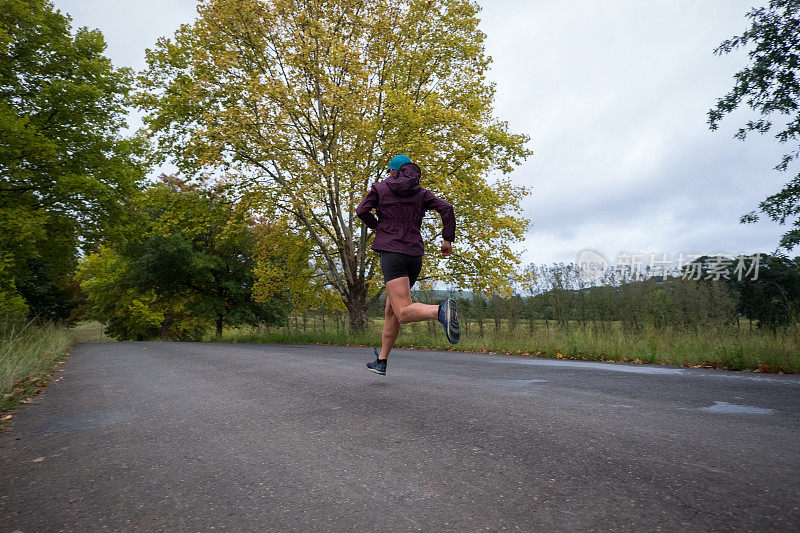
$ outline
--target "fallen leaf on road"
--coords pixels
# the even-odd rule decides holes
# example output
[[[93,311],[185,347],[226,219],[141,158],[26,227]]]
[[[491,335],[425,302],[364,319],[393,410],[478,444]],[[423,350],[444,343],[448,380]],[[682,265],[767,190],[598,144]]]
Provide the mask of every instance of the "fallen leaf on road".
[[[3,422],[8,420],[12,418],[12,414],[11,416],[10,414],[5,416],[1,418],[0,417],[0,422]]]
[[[44,461],[45,458],[43,457],[40,457],[36,458],[31,461],[36,463]]]

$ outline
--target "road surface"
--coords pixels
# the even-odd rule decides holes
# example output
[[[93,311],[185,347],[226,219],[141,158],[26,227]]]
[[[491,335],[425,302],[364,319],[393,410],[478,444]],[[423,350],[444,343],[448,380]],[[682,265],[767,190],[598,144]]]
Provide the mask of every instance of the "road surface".
[[[384,531],[769,530],[800,530],[800,377],[647,366],[544,360],[510,356],[396,350],[384,378],[368,372],[363,364],[371,358],[371,349],[321,346],[167,343],[103,343],[78,345],[57,375],[64,377],[14,414],[10,426],[0,432],[0,531],[155,531],[380,530]]]

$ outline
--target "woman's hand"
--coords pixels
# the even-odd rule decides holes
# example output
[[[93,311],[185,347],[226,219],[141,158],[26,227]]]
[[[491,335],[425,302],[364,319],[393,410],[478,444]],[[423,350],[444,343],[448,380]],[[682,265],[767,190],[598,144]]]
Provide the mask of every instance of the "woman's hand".
[[[443,256],[446,257],[450,256],[452,252],[452,245],[450,241],[443,241],[442,245],[441,246],[441,251]]]

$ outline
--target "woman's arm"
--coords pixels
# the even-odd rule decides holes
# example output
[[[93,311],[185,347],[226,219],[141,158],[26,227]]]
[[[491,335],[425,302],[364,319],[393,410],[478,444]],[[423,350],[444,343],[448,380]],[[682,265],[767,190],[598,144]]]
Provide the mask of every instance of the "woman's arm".
[[[434,210],[438,211],[441,217],[443,225],[442,237],[446,242],[450,243],[454,242],[456,225],[454,211],[452,205],[444,200],[436,196],[431,191],[425,190],[424,207],[425,210]]]
[[[373,185],[368,193],[356,208],[356,215],[371,229],[375,229],[378,224],[377,218],[372,214],[371,210],[377,207],[378,203],[378,195],[374,183]]]

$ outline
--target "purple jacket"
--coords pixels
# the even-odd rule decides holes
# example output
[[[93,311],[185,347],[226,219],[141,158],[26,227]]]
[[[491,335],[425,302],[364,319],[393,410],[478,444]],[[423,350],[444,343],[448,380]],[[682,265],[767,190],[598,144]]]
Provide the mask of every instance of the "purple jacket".
[[[455,218],[452,205],[436,196],[430,191],[421,187],[419,183],[421,171],[415,163],[406,163],[400,167],[394,178],[390,176],[380,182],[375,183],[356,209],[357,216],[370,228],[376,230],[372,250],[396,252],[418,257],[425,253],[420,229],[425,212],[429,210],[439,211],[443,224],[442,239],[451,242],[455,240]],[[377,218],[370,212],[374,207],[377,212]]]

